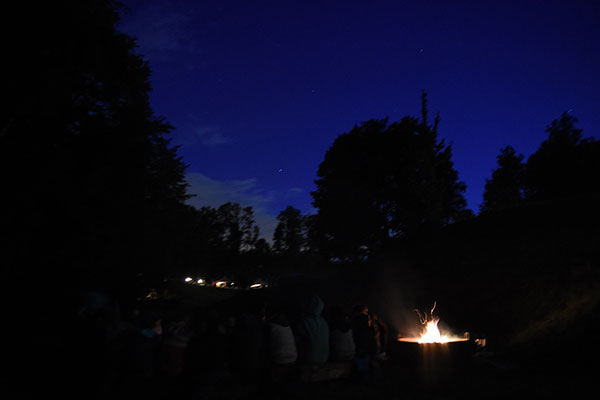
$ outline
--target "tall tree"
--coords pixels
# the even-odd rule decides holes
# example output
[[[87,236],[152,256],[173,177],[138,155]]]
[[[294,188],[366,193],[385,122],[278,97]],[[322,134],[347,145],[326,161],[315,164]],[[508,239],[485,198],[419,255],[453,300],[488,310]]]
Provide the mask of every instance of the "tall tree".
[[[3,195],[0,201],[1,236],[0,247],[10,271],[24,271],[33,265],[41,276],[58,284],[71,281],[111,285],[134,278],[141,271],[162,268],[172,260],[172,246],[177,239],[174,222],[186,199],[185,166],[167,137],[171,127],[165,120],[154,115],[148,100],[150,68],[140,55],[135,53],[135,40],[115,30],[118,14],[110,2],[99,0],[82,1],[71,0],[62,2],[40,2],[34,7],[11,8],[11,14],[4,16],[14,22],[16,39],[3,49],[9,71],[4,74],[3,94],[5,107],[0,115],[0,179]]]
[[[217,208],[218,221],[220,230],[220,238],[224,249],[229,253],[233,255],[239,254],[242,243],[243,232],[240,223],[241,208],[239,204],[229,202],[222,205]]]
[[[388,120],[370,120],[337,137],[318,169],[317,190],[312,193],[318,213],[314,225],[321,234],[321,247],[333,255],[353,258],[366,250],[374,250],[389,239],[431,230],[453,221],[464,213],[466,203],[463,194],[466,186],[461,182],[451,160],[451,147],[438,139],[439,116],[431,126],[427,120],[427,100],[425,92],[422,98],[422,120],[406,116],[397,122],[388,125]]]
[[[497,157],[497,162],[498,166],[492,173],[491,179],[487,179],[483,196],[484,201],[480,209],[481,212],[488,212],[517,207],[522,203],[524,194],[524,179],[525,167],[522,154],[517,155],[511,146],[507,146],[501,149],[500,153]]]
[[[241,225],[242,237],[241,250],[247,252],[255,249],[258,244],[260,231],[258,226],[255,221],[253,208],[250,205],[242,209],[242,214],[240,220]]]
[[[219,232],[218,237],[220,237],[221,245],[230,255],[238,255],[240,252],[252,250],[255,246],[259,235],[259,229],[254,220],[253,210],[250,206],[243,208],[237,203],[228,202],[217,208],[217,216]]]
[[[301,213],[301,211],[289,205],[285,210],[281,211],[277,217],[278,223],[273,236],[273,248],[276,253],[283,254],[299,254],[306,244],[306,228],[304,218]]]
[[[526,165],[526,197],[531,200],[542,200],[581,194],[599,193],[600,189],[597,183],[600,178],[600,142],[590,138],[582,138],[582,130],[576,127],[577,119],[565,111],[559,119],[553,121],[546,129],[548,136],[542,143],[537,151],[530,156]]]

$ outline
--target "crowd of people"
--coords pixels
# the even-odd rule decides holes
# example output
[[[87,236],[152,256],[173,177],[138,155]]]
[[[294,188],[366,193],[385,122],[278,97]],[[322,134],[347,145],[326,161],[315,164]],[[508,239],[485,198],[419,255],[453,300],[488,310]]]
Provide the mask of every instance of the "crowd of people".
[[[313,375],[325,366],[341,368],[363,381],[369,382],[386,358],[387,326],[364,305],[357,305],[350,311],[336,305],[326,306],[317,294],[311,293],[289,301],[258,296],[254,299],[243,299],[225,306],[195,307],[179,303],[171,304],[164,302],[140,303],[127,309],[112,301],[95,308],[83,307],[79,314],[80,347],[95,360],[83,360],[82,364],[94,365],[87,389],[108,396],[143,397],[161,392],[195,398],[215,398],[227,393],[228,397],[239,398],[254,392],[277,398],[297,390],[312,379]]]

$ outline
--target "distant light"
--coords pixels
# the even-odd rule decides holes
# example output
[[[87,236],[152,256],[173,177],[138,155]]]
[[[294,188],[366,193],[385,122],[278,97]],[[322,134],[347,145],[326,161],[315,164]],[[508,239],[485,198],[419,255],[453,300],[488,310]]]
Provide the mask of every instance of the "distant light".
[[[257,283],[250,285],[250,288],[254,289],[261,288],[262,288],[262,284],[260,283]]]
[[[225,286],[226,284],[226,282],[224,281],[217,281],[215,284],[216,287],[221,288]]]
[[[185,280],[185,282],[191,282],[193,279],[190,277],[186,277]]]
[[[199,284],[203,284],[204,282],[204,280],[202,279],[198,279],[197,282]]]

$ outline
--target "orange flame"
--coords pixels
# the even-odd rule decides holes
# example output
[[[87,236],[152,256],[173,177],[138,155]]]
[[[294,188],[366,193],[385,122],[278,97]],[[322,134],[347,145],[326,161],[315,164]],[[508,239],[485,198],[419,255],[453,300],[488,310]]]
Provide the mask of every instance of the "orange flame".
[[[422,334],[420,340],[419,338],[418,343],[446,343],[450,340],[447,335],[442,336],[439,330],[438,326],[439,318],[435,318],[427,322],[425,330]]]
[[[420,323],[425,326],[420,338],[412,337],[402,337],[399,335],[397,341],[403,342],[424,344],[431,343],[441,343],[460,342],[469,341],[470,339],[469,333],[467,332],[461,337],[442,335],[438,327],[440,319],[433,314],[437,304],[435,301],[432,310],[427,314],[423,313],[417,309],[414,310],[419,317]]]

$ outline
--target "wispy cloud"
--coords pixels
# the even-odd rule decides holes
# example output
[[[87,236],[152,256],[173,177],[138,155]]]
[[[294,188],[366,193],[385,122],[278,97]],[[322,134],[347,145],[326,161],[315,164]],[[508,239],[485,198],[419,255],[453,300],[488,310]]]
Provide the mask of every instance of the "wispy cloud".
[[[137,43],[140,49],[140,53],[150,60],[155,61],[167,60],[173,52],[182,52],[193,54],[199,52],[199,47],[194,37],[193,29],[194,13],[192,9],[185,13],[175,9],[170,2],[143,2],[132,9],[125,9],[122,13],[122,19],[119,27],[121,31],[137,38]]]
[[[186,146],[194,146],[201,145],[212,149],[221,146],[230,144],[234,142],[234,139],[227,129],[217,124],[211,124],[201,123],[196,116],[190,115],[188,117],[189,121],[187,126],[177,130],[177,144]]]
[[[217,207],[227,202],[236,202],[243,206],[252,206],[257,224],[260,228],[261,236],[270,241],[277,224],[276,216],[269,212],[269,208],[276,195],[275,191],[268,191],[261,187],[256,178],[251,178],[239,180],[216,180],[197,172],[187,173],[186,179],[189,185],[188,192],[196,196],[187,201],[189,204],[199,208],[204,206]]]
[[[226,135],[221,128],[215,125],[204,125],[197,127],[194,131],[194,138],[199,141],[204,145],[208,147],[213,148],[221,145],[228,144],[232,142],[232,138]]]

